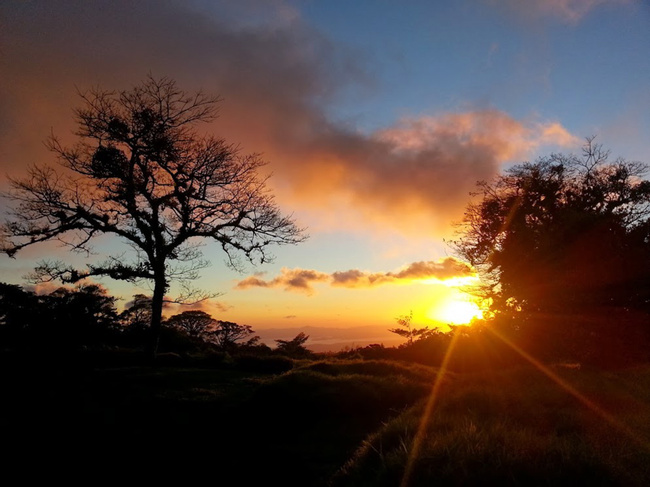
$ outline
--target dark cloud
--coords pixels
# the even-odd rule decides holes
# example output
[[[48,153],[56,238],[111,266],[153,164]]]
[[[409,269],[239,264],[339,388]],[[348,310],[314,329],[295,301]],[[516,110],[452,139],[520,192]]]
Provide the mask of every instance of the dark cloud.
[[[404,269],[394,274],[397,279],[427,279],[434,278],[442,280],[458,277],[465,277],[475,275],[475,271],[468,263],[452,257],[447,257],[438,261],[423,261],[412,263]]]
[[[372,287],[384,284],[394,284],[414,281],[431,280],[445,281],[450,279],[475,276],[476,272],[469,264],[452,257],[447,257],[436,261],[425,261],[412,263],[397,272],[371,273],[358,270],[338,271],[331,274],[322,273],[318,271],[301,269],[281,269],[281,275],[269,280],[265,280],[258,276],[252,276],[237,283],[236,289],[247,289],[256,287],[269,288],[283,288],[288,291],[296,291],[310,294],[314,293],[313,284],[323,282],[335,287],[356,288],[363,288]]]
[[[222,302],[209,299],[208,300],[198,301],[194,303],[178,305],[179,313],[183,311],[192,310],[204,311],[210,313],[216,313],[214,312],[222,313],[226,312],[232,309],[234,307],[232,305],[228,305]]]
[[[282,268],[281,275],[271,280],[267,281],[257,276],[252,276],[237,283],[236,289],[246,289],[254,287],[270,288],[281,287],[288,291],[295,291],[309,294],[313,293],[313,289],[312,284],[318,282],[324,282],[330,277],[325,273],[312,270],[294,269],[290,269]]]

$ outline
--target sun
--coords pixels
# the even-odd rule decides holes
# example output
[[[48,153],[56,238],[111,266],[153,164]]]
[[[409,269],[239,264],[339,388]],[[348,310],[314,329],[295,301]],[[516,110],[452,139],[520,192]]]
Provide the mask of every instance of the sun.
[[[443,307],[438,307],[434,310],[432,310],[431,315],[435,315],[436,319],[447,324],[462,325],[468,324],[475,318],[482,318],[482,310],[473,302],[465,300],[450,300],[441,306]]]

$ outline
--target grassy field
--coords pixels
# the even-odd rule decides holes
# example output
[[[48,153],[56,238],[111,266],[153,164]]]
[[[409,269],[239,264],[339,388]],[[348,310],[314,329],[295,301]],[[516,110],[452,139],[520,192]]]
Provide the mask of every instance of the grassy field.
[[[210,367],[179,363],[155,367],[108,364],[28,365],[4,364],[2,375],[3,405],[2,427],[4,447],[9,447],[4,463],[22,470],[24,477],[44,475],[48,478],[182,478],[209,478],[218,485],[389,486],[408,485],[650,485],[650,366],[608,371],[553,368],[556,382],[532,367],[495,372],[445,374],[434,402],[429,399],[438,370],[423,366],[392,361],[326,360],[277,362],[270,367],[260,363]]]
[[[575,370],[559,371],[558,377],[564,385],[573,388],[575,395],[533,369],[521,369],[508,372],[459,376],[443,387],[427,421],[423,424],[425,404],[421,402],[387,423],[368,438],[338,474],[335,485],[365,485],[379,486],[400,485],[408,468],[407,485],[534,485],[650,485],[650,367],[611,373]],[[419,432],[419,446],[414,449],[414,439]]]

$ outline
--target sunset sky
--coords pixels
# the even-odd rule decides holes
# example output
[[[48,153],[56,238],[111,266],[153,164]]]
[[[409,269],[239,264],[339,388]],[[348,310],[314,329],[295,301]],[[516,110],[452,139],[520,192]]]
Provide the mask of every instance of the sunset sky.
[[[466,298],[458,286],[471,281],[472,269],[455,259],[448,244],[477,180],[489,179],[507,166],[556,152],[578,152],[585,137],[594,135],[616,157],[650,162],[650,2],[643,0],[564,0],[352,1],[348,0],[132,1],[6,1],[0,7],[0,189],[7,190],[7,176],[20,177],[30,164],[54,162],[42,143],[52,132],[72,143],[72,109],[80,104],[77,93],[97,85],[109,89],[128,89],[148,76],[173,78],[186,91],[202,90],[222,97],[219,120],[201,128],[241,145],[241,151],[263,153],[277,202],[311,237],[304,244],[274,249],[275,262],[238,273],[228,268],[218,245],[206,244],[204,254],[213,263],[194,285],[223,295],[205,306],[216,318],[250,325],[257,329],[273,327],[395,325],[395,317],[411,312],[417,325],[435,326],[450,320],[449,307]],[[81,265],[86,259],[49,243],[24,250],[13,260],[0,255],[0,281],[25,285],[24,277],[42,258],[58,258]],[[134,293],[149,291],[104,279],[101,283],[126,303]],[[97,257],[120,251],[120,243],[104,238],[96,242]]]

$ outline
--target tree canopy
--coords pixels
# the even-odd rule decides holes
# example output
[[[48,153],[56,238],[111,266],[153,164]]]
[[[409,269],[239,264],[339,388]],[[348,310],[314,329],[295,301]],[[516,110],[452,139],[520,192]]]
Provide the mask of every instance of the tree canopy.
[[[79,284],[73,288],[60,287],[47,294],[38,294],[15,285],[0,283],[0,342],[9,349],[13,346],[37,348],[41,347],[62,348],[68,351],[86,346],[99,346],[109,340],[109,336],[114,335],[118,330],[115,299],[103,287],[93,284]]]
[[[40,280],[57,278],[67,282],[75,282],[90,276],[103,276],[130,281],[148,280],[153,282],[151,325],[154,337],[159,335],[163,300],[172,279],[192,280],[206,264],[198,248],[198,241],[206,239],[218,242],[226,254],[228,264],[238,267],[240,255],[252,263],[263,263],[269,259],[268,248],[271,244],[295,244],[305,239],[304,235],[291,218],[282,215],[259,172],[265,163],[258,154],[242,154],[236,146],[213,136],[199,134],[198,124],[212,121],[217,115],[220,98],[181,91],[173,80],[148,78],[130,90],[115,92],[96,89],[80,95],[84,105],[75,111],[79,141],[73,148],[64,147],[54,135],[48,140],[48,147],[58,157],[59,169],[47,164],[30,167],[28,178],[12,180],[12,191],[7,195],[15,204],[12,215],[2,228],[4,252],[12,256],[25,247],[56,238],[75,251],[89,252],[92,239],[102,233],[120,237],[134,250],[131,261],[124,255],[112,255],[104,262],[88,264],[87,269],[75,269],[60,262],[43,262],[36,271]]]
[[[484,284],[482,295],[489,300],[491,310],[497,318],[516,318],[516,326],[537,325],[550,332],[552,323],[574,333],[581,330],[591,335],[606,336],[604,329],[634,336],[634,324],[646,328],[650,304],[650,182],[642,178],[648,170],[645,164],[619,159],[609,162],[609,152],[588,138],[581,156],[554,154],[536,162],[516,165],[492,181],[479,183],[478,201],[470,204],[460,225],[459,238],[453,242],[456,252],[479,270]]]
[[[217,326],[217,321],[212,316],[205,312],[200,310],[189,310],[175,315],[166,320],[165,324],[168,326],[174,327],[181,330],[190,336],[196,338],[202,338]]]

